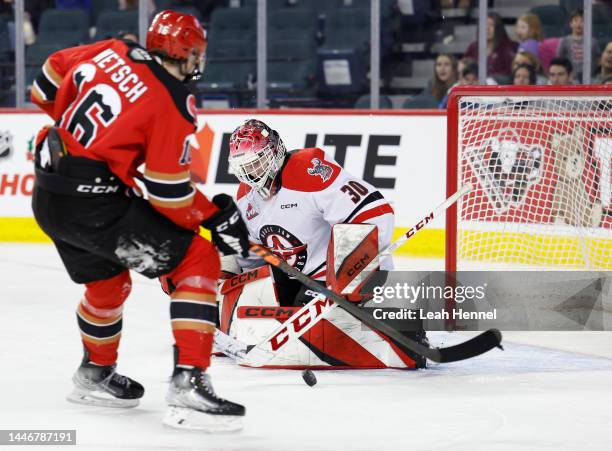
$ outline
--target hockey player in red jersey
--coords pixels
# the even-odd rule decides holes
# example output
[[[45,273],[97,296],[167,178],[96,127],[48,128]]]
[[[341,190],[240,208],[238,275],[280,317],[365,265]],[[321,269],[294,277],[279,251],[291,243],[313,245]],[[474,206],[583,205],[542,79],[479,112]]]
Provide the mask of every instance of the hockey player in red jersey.
[[[229,167],[240,181],[237,198],[238,207],[248,228],[251,241],[265,246],[300,271],[315,279],[327,280],[328,245],[331,241],[333,226],[337,224],[370,224],[376,226],[377,234],[373,237],[379,250],[389,246],[394,228],[394,213],[390,204],[374,186],[350,174],[320,148],[311,148],[287,151],[278,133],[260,120],[248,120],[234,131],[230,139]],[[366,328],[345,312],[336,309],[334,324],[325,323],[328,336],[341,345],[321,347],[321,340],[310,341],[305,349],[300,342],[295,350],[285,352],[284,356],[292,354],[293,361],[286,359],[289,365],[307,366],[314,360],[316,366],[324,365],[354,367],[422,367],[425,363],[423,359],[400,350],[384,336]],[[273,289],[268,289],[275,301],[265,305],[302,306],[318,295],[272,267]],[[220,291],[227,294],[223,301],[246,306],[270,301],[260,294],[246,300],[248,288],[242,281],[250,278],[238,276]],[[252,331],[266,319],[257,320],[242,327],[239,323],[230,331],[230,322],[238,316],[229,316],[234,309],[224,305],[222,309],[221,328],[244,341],[252,337]],[[223,258],[224,272],[235,273],[263,264],[256,259]],[[384,270],[392,269],[393,264],[390,257],[379,262],[380,268]],[[423,341],[425,332],[418,328],[413,338]],[[236,294],[231,286],[241,286],[242,294]],[[282,360],[276,360],[272,365],[283,366]],[[244,337],[240,336],[241,330],[246,332]]]
[[[198,235],[200,225],[211,230],[212,240],[222,254],[248,254],[247,232],[231,197],[221,194],[209,201],[190,181],[190,144],[196,125],[195,100],[183,84],[200,74],[207,43],[204,31],[194,16],[164,10],[154,18],[148,32],[146,49],[133,42],[112,39],[56,52],[47,59],[32,88],[32,100],[51,116],[56,126],[45,128],[38,134],[36,156],[36,181],[32,205],[38,224],[52,239],[72,280],[87,287],[76,313],[84,347],[84,359],[73,378],[74,390],[68,399],[73,402],[116,407],[135,407],[145,391],[141,384],[115,371],[122,326],[122,306],[131,291],[130,269],[151,278],[161,277],[170,294],[170,315],[175,344],[175,366],[167,397],[169,408],[164,422],[172,426],[213,431],[239,429],[244,407],[217,397],[207,374],[216,319],[215,285],[219,274],[219,256],[212,244]],[[135,180],[143,181],[147,194],[145,201]]]

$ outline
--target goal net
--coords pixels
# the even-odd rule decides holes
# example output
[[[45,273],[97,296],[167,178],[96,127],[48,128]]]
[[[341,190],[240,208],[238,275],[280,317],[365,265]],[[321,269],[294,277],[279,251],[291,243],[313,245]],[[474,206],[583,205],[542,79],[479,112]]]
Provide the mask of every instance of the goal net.
[[[465,87],[454,90],[449,102],[448,133],[447,191],[450,195],[465,183],[470,182],[476,187],[447,212],[446,270],[481,270],[511,264],[518,269],[535,266],[553,269],[577,268],[591,270],[612,269],[612,87],[517,87]]]

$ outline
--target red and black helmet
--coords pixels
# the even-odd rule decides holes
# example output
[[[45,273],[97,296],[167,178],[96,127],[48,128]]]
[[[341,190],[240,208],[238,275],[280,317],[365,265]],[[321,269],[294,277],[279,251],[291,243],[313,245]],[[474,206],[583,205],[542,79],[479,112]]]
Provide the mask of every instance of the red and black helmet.
[[[146,43],[146,47],[149,52],[160,54],[165,57],[181,61],[188,59],[189,55],[195,52],[199,59],[203,57],[206,49],[207,43],[205,31],[200,24],[197,18],[189,14],[185,14],[169,10],[165,10],[157,14],[152,21],[147,33]]]

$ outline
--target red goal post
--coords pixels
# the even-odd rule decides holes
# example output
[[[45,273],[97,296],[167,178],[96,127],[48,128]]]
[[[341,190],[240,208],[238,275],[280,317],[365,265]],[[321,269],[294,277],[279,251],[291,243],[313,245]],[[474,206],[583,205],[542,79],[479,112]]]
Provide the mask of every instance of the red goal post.
[[[612,85],[584,86],[483,86],[457,87],[452,90],[448,101],[447,195],[454,193],[463,183],[473,182],[475,189],[446,211],[446,269],[450,271],[472,269],[496,269],[496,264],[553,268],[612,269]]]

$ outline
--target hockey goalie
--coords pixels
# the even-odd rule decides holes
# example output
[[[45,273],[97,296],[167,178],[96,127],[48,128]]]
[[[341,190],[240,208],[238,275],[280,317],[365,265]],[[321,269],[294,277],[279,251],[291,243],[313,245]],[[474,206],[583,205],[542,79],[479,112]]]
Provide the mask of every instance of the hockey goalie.
[[[372,271],[392,269],[393,263],[391,257],[378,261],[377,253],[391,242],[394,223],[394,214],[391,205],[375,187],[351,175],[319,148],[307,148],[288,152],[277,132],[259,120],[248,120],[234,131],[230,139],[229,167],[240,181],[237,196],[237,205],[248,229],[250,240],[265,247],[296,269],[316,280],[321,281],[354,303],[367,301],[364,285]],[[334,308],[322,316],[305,319],[311,328],[297,339],[291,340],[281,332],[275,337],[277,353],[263,366],[277,368],[420,368],[425,366],[425,359],[408,351],[380,332],[369,328],[342,309]],[[303,306],[317,297],[324,298],[256,257],[245,258],[230,256],[222,258],[222,267],[225,277],[219,288],[219,329],[243,343],[254,345],[258,344]],[[413,331],[405,332],[414,340],[426,342],[425,333],[418,324]]]

